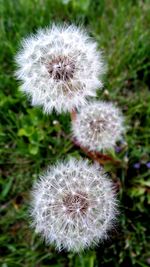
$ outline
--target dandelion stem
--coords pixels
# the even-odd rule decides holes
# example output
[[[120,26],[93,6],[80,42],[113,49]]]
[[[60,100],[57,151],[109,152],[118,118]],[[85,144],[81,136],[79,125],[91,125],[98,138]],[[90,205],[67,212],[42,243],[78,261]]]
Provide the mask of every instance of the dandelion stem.
[[[77,110],[73,109],[70,114],[72,122],[73,121],[77,120],[76,119],[76,111]]]

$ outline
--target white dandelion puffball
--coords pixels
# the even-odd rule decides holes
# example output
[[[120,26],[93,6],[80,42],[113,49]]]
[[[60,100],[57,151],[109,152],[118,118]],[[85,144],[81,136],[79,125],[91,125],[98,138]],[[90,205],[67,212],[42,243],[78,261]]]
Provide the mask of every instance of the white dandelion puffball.
[[[97,44],[89,37],[85,31],[73,25],[67,26],[58,26],[54,25],[51,27],[40,30],[34,35],[25,39],[22,43],[22,47],[16,58],[16,62],[18,67],[18,71],[16,71],[16,76],[22,82],[21,89],[24,92],[29,96],[32,102],[32,105],[42,105],[44,112],[49,113],[54,109],[58,112],[69,111],[74,108],[77,108],[86,103],[86,97],[96,95],[96,89],[102,87],[102,83],[99,79],[104,71],[104,67],[101,52],[97,51]]]
[[[116,198],[112,184],[99,166],[95,164],[90,166],[87,161],[71,159],[67,162],[62,162],[55,166],[50,167],[47,171],[34,186],[32,193],[31,215],[36,232],[40,234],[45,239],[48,244],[54,244],[58,250],[65,249],[69,251],[77,252],[95,244],[107,237],[107,233],[112,227],[116,217],[117,209]]]
[[[116,141],[120,139],[122,134],[124,131],[123,122],[123,118],[121,113],[120,110],[111,103],[105,102],[93,102],[86,106],[87,107],[82,107],[80,111],[77,115],[76,118],[72,123],[72,129],[73,135],[81,145],[87,147],[91,150],[97,150],[106,149],[114,147]]]

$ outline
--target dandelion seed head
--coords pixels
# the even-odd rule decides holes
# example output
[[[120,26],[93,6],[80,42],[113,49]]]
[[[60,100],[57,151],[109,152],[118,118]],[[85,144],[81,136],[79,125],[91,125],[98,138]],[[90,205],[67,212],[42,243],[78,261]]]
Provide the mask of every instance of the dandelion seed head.
[[[117,203],[116,198],[112,184],[102,169],[100,170],[97,164],[90,165],[87,161],[71,159],[67,162],[60,162],[55,166],[49,167],[46,173],[35,184],[32,191],[32,195],[31,214],[33,222],[33,226],[40,235],[45,238],[46,242],[49,244],[54,244],[58,250],[64,249],[77,252],[84,249],[97,244],[100,241],[104,240],[107,236],[108,231],[113,227],[117,212]]]
[[[120,139],[123,132],[124,132],[123,119],[122,115],[118,108],[115,107],[112,103],[104,102],[94,102],[90,103],[86,106],[81,108],[75,119],[72,123],[72,129],[73,135],[78,141],[81,145],[87,147],[91,150],[98,150],[111,148],[115,146],[116,142],[116,141]]]
[[[17,56],[16,57],[16,61],[18,68],[16,75],[21,82],[21,90],[31,98],[32,105],[39,105],[43,107],[44,112],[49,113],[54,109],[59,113],[63,111],[69,111],[74,108],[78,108],[86,103],[86,97],[96,95],[96,90],[102,86],[101,76],[105,70],[101,52],[97,51],[97,47],[96,42],[91,39],[84,30],[73,25],[67,26],[58,26],[54,25],[46,29],[41,29],[34,35],[25,39],[22,43],[22,47]]]

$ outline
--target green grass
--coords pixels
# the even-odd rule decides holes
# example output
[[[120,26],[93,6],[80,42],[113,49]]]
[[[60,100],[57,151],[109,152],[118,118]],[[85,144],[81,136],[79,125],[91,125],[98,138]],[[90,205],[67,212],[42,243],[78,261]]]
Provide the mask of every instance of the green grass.
[[[145,267],[150,265],[150,230],[149,223],[150,217],[148,207],[150,203],[150,184],[149,180],[150,170],[145,166],[150,159],[150,96],[148,75],[150,70],[149,55],[149,44],[150,6],[149,1],[135,0],[73,0],[66,4],[57,0],[0,0],[0,99],[0,116],[1,122],[0,131],[1,145],[0,149],[1,155],[0,161],[1,169],[0,187],[2,192],[0,197],[1,209],[0,263],[1,267],[44,267],[49,266],[58,267],[91,267],[95,266],[108,267],[128,266]],[[28,101],[18,90],[18,83],[14,77],[15,66],[14,61],[14,56],[18,50],[21,38],[52,22],[62,22],[62,21],[85,25],[91,35],[97,40],[99,47],[103,49],[105,58],[108,65],[108,73],[105,79],[105,90],[98,94],[99,99],[105,99],[114,101],[121,107],[126,118],[127,130],[126,139],[127,145],[122,152],[113,156],[122,160],[121,167],[113,167],[109,168],[111,176],[121,185],[118,194],[120,201],[120,212],[119,220],[116,230],[111,235],[109,240],[95,249],[86,251],[78,255],[64,252],[57,253],[53,247],[46,246],[36,234],[31,230],[28,216],[29,198],[30,188],[40,172],[49,164],[63,158],[72,156],[76,157],[85,156],[80,150],[74,147],[69,138],[70,130],[70,119],[68,114],[44,116],[40,109],[31,107]],[[133,166],[136,162],[141,162],[141,167],[137,171]],[[58,123],[54,124],[55,119]]]

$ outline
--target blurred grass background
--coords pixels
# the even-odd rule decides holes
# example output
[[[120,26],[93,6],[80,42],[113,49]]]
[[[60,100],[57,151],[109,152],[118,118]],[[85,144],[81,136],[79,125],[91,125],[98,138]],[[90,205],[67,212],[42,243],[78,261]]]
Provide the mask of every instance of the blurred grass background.
[[[0,168],[1,175],[0,182],[1,194],[0,198],[1,204],[1,218],[0,225],[1,229],[0,244],[0,267],[44,267],[48,266],[57,267],[89,267],[98,266],[111,267],[150,266],[150,213],[148,209],[150,202],[150,156],[150,108],[149,75],[150,65],[149,60],[150,34],[149,30],[150,22],[150,1],[142,0],[51,0],[0,0],[0,117],[1,121],[0,130],[1,148]],[[121,203],[119,221],[115,232],[111,233],[110,240],[96,248],[80,254],[75,254],[63,252],[57,253],[53,247],[47,246],[40,239],[30,228],[28,213],[30,189],[39,172],[49,164],[57,160],[71,156],[78,157],[85,156],[80,150],[73,146],[69,138],[70,132],[70,119],[68,114],[57,115],[53,114],[49,116],[43,115],[40,109],[31,107],[28,101],[18,89],[19,85],[14,76],[15,67],[14,56],[18,50],[21,38],[26,36],[30,33],[35,32],[37,28],[46,26],[53,22],[63,22],[83,24],[88,30],[90,35],[94,37],[103,51],[108,67],[108,73],[105,79],[105,89],[97,96],[101,99],[112,100],[120,106],[126,116],[127,132],[126,141],[128,145],[123,145],[120,153],[113,153],[114,158],[122,160],[121,166],[107,166],[113,179],[119,184],[120,189],[118,195]]]

